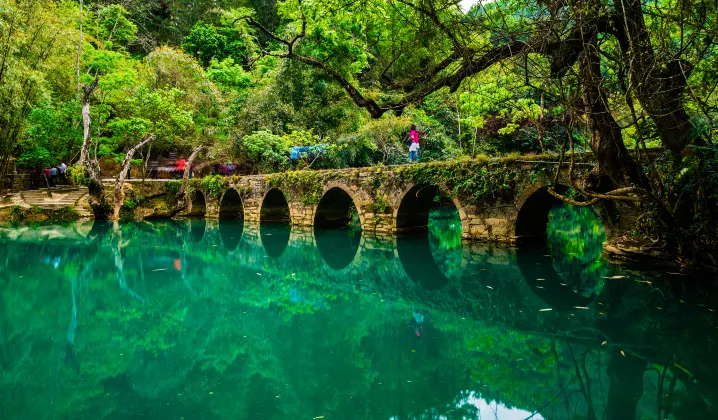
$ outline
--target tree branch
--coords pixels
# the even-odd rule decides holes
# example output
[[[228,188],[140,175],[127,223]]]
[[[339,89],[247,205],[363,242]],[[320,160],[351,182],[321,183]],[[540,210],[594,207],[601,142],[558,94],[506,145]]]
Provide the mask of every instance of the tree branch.
[[[154,134],[148,134],[137,144],[128,151],[123,162],[120,172],[116,180],[113,197],[114,210],[113,211],[113,219],[118,221],[121,206],[123,205],[124,199],[124,184],[131,161],[133,156],[136,151],[154,139]]]

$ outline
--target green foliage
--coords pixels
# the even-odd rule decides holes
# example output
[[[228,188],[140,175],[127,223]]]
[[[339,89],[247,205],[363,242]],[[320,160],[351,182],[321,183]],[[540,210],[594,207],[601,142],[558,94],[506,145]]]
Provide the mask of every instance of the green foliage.
[[[666,153],[654,161],[654,165],[647,170],[647,176],[652,177],[658,176],[663,187],[662,203],[649,203],[644,214],[639,219],[636,232],[649,238],[657,238],[668,243],[677,243],[684,244],[685,258],[704,259],[706,253],[718,246],[718,218],[716,197],[718,197],[718,146],[692,147],[686,155],[680,158],[676,158]],[[666,210],[672,215],[672,220],[666,221]],[[666,206],[662,210],[659,206]]]
[[[285,170],[290,167],[290,162],[289,158],[292,145],[289,139],[282,136],[275,135],[266,131],[260,131],[237,139],[233,142],[232,151],[233,155],[240,161],[250,166],[255,173],[270,173]]]
[[[85,166],[79,165],[73,165],[75,166],[68,167],[66,171],[66,175],[73,185],[78,186],[90,186],[91,182],[91,179],[89,175]]]
[[[390,208],[390,206],[387,200],[383,194],[377,193],[376,195],[376,199],[367,205],[367,211],[378,214],[386,214]]]
[[[207,74],[210,80],[218,85],[228,88],[234,89],[238,91],[242,91],[248,89],[251,85],[253,80],[251,73],[245,71],[242,66],[235,64],[235,61],[231,58],[226,58],[225,60],[219,61],[213,59],[207,69]]]
[[[401,168],[397,171],[400,177],[413,183],[442,186],[453,195],[462,196],[477,201],[491,200],[510,197],[514,192],[515,187],[528,179],[528,170],[524,171],[498,161],[468,161],[442,162],[415,165]]]
[[[79,219],[79,216],[74,207],[64,207],[56,209],[49,209],[37,207],[24,208],[19,206],[15,206],[11,208],[9,217],[10,221],[15,222],[67,222]]]
[[[132,211],[136,208],[138,204],[135,200],[130,198],[126,198],[123,203],[122,208],[128,211]]]
[[[124,46],[136,40],[138,30],[136,25],[129,18],[130,14],[123,6],[115,4],[110,4],[99,9],[94,22],[94,27],[91,26],[95,36],[109,48],[115,43]]]
[[[181,187],[182,183],[182,181],[176,180],[172,180],[168,182],[167,181],[164,185],[165,187],[165,191],[170,195],[176,195],[179,191]]]
[[[217,199],[221,198],[222,195],[229,184],[227,178],[220,175],[209,175],[201,179],[200,183],[201,189],[208,192]]]
[[[200,21],[196,23],[190,32],[184,39],[182,45],[182,49],[194,56],[206,67],[214,60],[221,62],[228,59],[238,63],[248,63],[256,54],[256,47],[249,33],[246,32],[242,33],[236,29],[243,23],[235,24],[235,28],[219,27],[209,24]]]
[[[289,193],[298,198],[303,204],[310,205],[317,205],[321,199],[324,185],[320,173],[313,171],[291,171],[278,174],[274,174],[266,176],[268,185]]]

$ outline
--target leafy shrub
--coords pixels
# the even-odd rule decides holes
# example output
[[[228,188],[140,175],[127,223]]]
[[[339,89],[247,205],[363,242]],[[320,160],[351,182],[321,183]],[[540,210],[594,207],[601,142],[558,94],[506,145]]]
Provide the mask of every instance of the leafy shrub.
[[[209,175],[202,179],[201,184],[202,189],[209,192],[213,196],[218,199],[221,197],[224,190],[228,185],[228,182],[226,178],[220,175]]]
[[[85,167],[81,165],[74,165],[66,169],[66,174],[73,185],[78,186],[89,186],[91,182],[91,178],[87,173],[87,171]]]
[[[249,166],[254,173],[271,173],[289,169],[290,165],[290,160],[289,158],[292,145],[289,139],[281,136],[275,135],[267,131],[257,131],[250,135],[239,138],[234,142],[232,150],[234,156],[242,163]]]
[[[181,187],[182,183],[182,181],[176,180],[172,180],[165,183],[165,191],[169,194],[174,195],[178,193]]]

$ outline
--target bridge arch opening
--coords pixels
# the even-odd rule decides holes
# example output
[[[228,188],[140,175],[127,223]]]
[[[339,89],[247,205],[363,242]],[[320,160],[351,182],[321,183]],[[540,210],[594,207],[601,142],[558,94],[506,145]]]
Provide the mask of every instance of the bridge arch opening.
[[[358,214],[354,200],[347,191],[340,187],[332,187],[324,194],[319,203],[316,210],[314,220],[314,226],[318,228],[342,228],[348,226],[349,224],[358,220]]]
[[[398,232],[424,231],[428,229],[430,220],[430,216],[435,217],[438,212],[452,212],[456,214],[461,221],[464,218],[462,210],[456,201],[438,187],[434,185],[420,185],[413,186],[402,195],[397,209],[395,212],[396,228]]]
[[[266,194],[263,200],[260,212],[260,235],[263,247],[268,256],[274,258],[278,258],[282,256],[289,242],[291,231],[289,205],[282,191],[276,188],[272,188]]]
[[[278,188],[271,188],[266,194],[263,200],[260,213],[260,222],[265,223],[265,222],[272,223],[290,223],[290,211],[289,206],[284,194]]]
[[[348,266],[354,259],[358,251],[362,233],[361,223],[354,200],[346,190],[338,186],[330,188],[324,195],[317,206],[314,221],[314,234],[315,242],[320,254],[329,267],[335,270],[341,270]]]
[[[410,188],[402,197],[395,214],[397,231],[401,233],[411,233],[411,235],[401,235],[397,240],[397,254],[406,272],[412,280],[428,289],[442,288],[454,279],[461,278],[463,257],[463,246],[461,241],[463,212],[457,202],[434,185],[417,185]]]
[[[602,245],[606,238],[603,223],[597,211],[592,207],[584,207],[572,206],[550,195],[546,186],[532,193],[522,205],[517,219],[515,233],[519,241],[517,253],[517,261],[523,277],[535,294],[552,307],[561,310],[571,310],[577,306],[584,307],[601,293],[609,268],[602,256]],[[565,186],[557,186],[556,191],[564,195],[569,189]]]
[[[226,191],[220,200],[219,221],[219,232],[221,241],[223,245],[227,250],[232,251],[236,249],[242,237],[244,226],[243,222],[244,218],[244,209],[242,200],[237,190],[231,188]]]
[[[204,217],[206,213],[206,201],[204,193],[200,191],[195,191],[193,195],[190,211],[188,215],[190,217]]]
[[[219,217],[220,220],[229,220],[236,219],[242,220],[244,216],[243,202],[238,192],[234,189],[229,189],[224,194],[220,202]]]

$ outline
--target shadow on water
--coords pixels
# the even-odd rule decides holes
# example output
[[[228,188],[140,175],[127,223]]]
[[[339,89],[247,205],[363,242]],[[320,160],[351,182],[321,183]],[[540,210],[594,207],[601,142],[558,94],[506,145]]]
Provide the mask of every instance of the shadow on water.
[[[362,234],[361,230],[356,230],[349,228],[343,228],[325,229],[317,228],[314,231],[316,245],[320,254],[329,267],[335,270],[341,270],[347,267],[356,257],[361,241]]]
[[[222,243],[225,248],[230,251],[234,251],[238,246],[242,238],[244,228],[244,224],[243,220],[235,219],[220,219],[219,222],[218,227]]]

